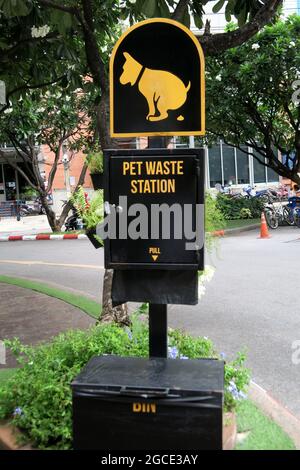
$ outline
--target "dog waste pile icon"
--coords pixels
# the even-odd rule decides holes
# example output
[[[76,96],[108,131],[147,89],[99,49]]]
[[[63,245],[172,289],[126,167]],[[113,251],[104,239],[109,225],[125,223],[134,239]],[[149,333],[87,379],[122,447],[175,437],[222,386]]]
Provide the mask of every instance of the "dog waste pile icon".
[[[186,27],[172,20],[164,19],[153,19],[138,23],[124,33],[114,47],[110,63],[110,116],[111,133],[112,137],[156,136],[173,135],[204,135],[205,119],[204,62],[204,56],[200,45],[196,38]]]

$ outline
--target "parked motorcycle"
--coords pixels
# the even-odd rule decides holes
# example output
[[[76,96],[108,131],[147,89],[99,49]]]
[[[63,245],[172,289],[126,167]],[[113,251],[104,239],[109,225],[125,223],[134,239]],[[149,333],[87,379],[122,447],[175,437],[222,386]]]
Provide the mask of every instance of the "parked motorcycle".
[[[245,197],[252,198],[261,198],[265,204],[274,202],[274,197],[270,191],[269,189],[265,189],[257,191],[255,191],[250,185],[248,186],[243,188],[243,192],[245,193]]]
[[[84,228],[83,222],[74,206],[72,206],[71,209],[72,214],[69,216],[68,217],[65,222],[65,231],[80,230]],[[67,204],[67,201],[62,201],[64,202],[63,207]]]

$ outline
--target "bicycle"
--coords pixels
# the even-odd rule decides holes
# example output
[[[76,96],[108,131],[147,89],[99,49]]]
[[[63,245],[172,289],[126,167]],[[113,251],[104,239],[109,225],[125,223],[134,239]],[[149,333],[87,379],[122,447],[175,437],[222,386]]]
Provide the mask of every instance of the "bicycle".
[[[280,224],[295,225],[296,222],[294,214],[294,209],[287,205],[283,205],[281,200],[279,205],[275,206],[273,202],[266,205],[264,209],[265,218],[268,225],[272,229],[277,229]],[[300,209],[299,211],[299,228],[300,226]]]

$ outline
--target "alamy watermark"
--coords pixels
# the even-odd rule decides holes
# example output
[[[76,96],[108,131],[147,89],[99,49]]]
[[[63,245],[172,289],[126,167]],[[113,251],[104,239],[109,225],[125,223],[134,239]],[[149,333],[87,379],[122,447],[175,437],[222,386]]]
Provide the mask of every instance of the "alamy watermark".
[[[293,81],[292,87],[295,91],[294,92],[292,95],[292,102],[297,105],[300,104],[300,79]]]
[[[0,80],[0,104],[4,105],[5,103],[6,105],[6,91],[5,82]]]
[[[132,204],[128,206],[127,196],[120,196],[118,205],[113,205],[105,202],[105,215],[104,219],[97,227],[97,235],[103,240],[107,239],[114,240],[119,239],[123,240],[128,239],[135,240],[139,239],[148,240],[148,239],[155,240],[161,239],[166,240],[175,239],[179,240],[186,239],[185,250],[198,250],[204,247],[204,204],[184,204],[174,203],[170,205],[165,203],[161,204],[151,204],[147,206],[141,203]]]
[[[295,365],[299,365],[300,363],[300,340],[296,340],[292,343],[291,347],[293,351],[292,356],[292,363]]]
[[[6,363],[6,348],[4,342],[0,340],[0,365],[5,365]]]

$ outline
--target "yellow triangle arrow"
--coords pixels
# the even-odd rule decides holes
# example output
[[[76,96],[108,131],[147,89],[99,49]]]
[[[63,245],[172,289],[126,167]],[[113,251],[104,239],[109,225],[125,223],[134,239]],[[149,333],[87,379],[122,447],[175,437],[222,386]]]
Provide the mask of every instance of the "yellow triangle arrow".
[[[154,261],[156,261],[158,257],[158,255],[151,255]]]

